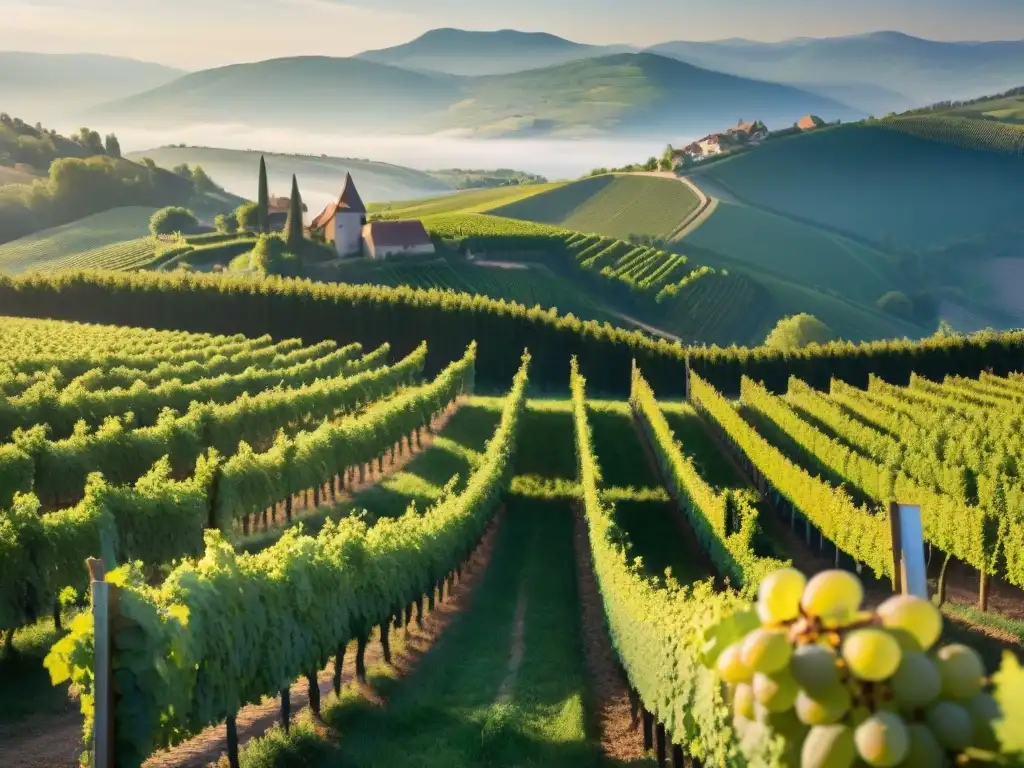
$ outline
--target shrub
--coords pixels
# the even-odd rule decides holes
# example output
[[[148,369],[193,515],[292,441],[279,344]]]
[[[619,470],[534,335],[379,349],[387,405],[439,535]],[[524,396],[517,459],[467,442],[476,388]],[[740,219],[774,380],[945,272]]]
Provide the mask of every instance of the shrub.
[[[238,207],[235,212],[235,218],[238,229],[252,231],[258,229],[259,225],[259,213],[257,204],[253,202],[246,202]]]
[[[765,340],[766,347],[782,350],[792,350],[801,348],[813,343],[820,344],[826,343],[834,338],[833,332],[823,323],[811,314],[802,313],[797,315],[781,319]]]
[[[910,318],[914,310],[914,305],[910,298],[900,291],[889,291],[883,295],[877,300],[876,305],[880,310],[894,316],[902,318]]]
[[[214,221],[215,229],[221,233],[233,233],[237,231],[238,227],[238,221],[234,215],[224,214],[220,214],[215,217]]]
[[[150,220],[150,230],[153,235],[167,235],[176,233],[191,234],[199,230],[199,223],[192,211],[182,207],[170,206],[161,209],[154,213]]]

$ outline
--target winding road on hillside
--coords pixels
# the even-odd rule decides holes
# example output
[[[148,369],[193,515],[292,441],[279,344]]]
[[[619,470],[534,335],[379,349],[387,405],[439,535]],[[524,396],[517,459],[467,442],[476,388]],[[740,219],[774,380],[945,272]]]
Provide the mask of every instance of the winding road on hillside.
[[[699,202],[697,208],[691,213],[665,238],[669,241],[679,241],[706,221],[714,211],[718,203],[718,199],[708,195],[688,178],[680,176],[670,171],[641,171],[632,173],[628,175],[649,176],[675,180],[687,186],[697,197]]]

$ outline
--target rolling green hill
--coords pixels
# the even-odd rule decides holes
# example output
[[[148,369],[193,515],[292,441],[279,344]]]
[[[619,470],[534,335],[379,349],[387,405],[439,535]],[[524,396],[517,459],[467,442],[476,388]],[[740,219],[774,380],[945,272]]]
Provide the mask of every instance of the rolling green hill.
[[[359,159],[274,153],[263,153],[266,159],[270,192],[287,197],[292,174],[297,176],[304,201],[317,210],[331,200],[337,200],[347,171],[353,174],[364,201],[408,199],[450,191],[451,186],[426,173],[401,166]],[[130,153],[129,159],[151,158],[161,167],[172,168],[181,164],[200,165],[224,188],[251,200],[256,198],[260,152],[203,147],[168,146]]]
[[[226,122],[295,128],[298,119],[306,130],[420,132],[460,129],[483,136],[628,134],[648,136],[708,131],[735,122],[736,115],[749,113],[753,104],[762,105],[759,118],[770,124],[788,125],[807,111],[829,118],[850,119],[862,115],[838,102],[788,86],[713,72],[655,54],[622,53],[507,74],[468,77],[418,72],[356,58],[298,57],[229,66],[193,73],[154,90],[95,108],[93,117],[136,125],[158,125],[161,129],[199,122]]]
[[[412,218],[451,213],[475,213],[488,211],[498,206],[507,205],[543,192],[561,187],[560,183],[542,184],[462,191],[452,194],[386,203],[372,203],[368,205],[368,212],[381,218]]]
[[[550,224],[584,232],[625,239],[633,235],[667,237],[699,207],[699,198],[687,185],[677,180],[650,176],[609,174],[579,180],[487,211],[494,215]]]
[[[126,207],[113,209],[0,245],[0,273],[13,275],[33,271],[51,272],[68,269],[128,269],[142,267],[154,257],[156,244],[149,234],[149,220],[156,209],[143,207]]]
[[[920,251],[976,237],[1020,221],[1024,213],[1024,198],[1017,193],[1024,160],[932,141],[874,124],[856,124],[771,141],[753,151],[694,170],[691,178],[698,184],[705,179],[745,203],[887,246]]]

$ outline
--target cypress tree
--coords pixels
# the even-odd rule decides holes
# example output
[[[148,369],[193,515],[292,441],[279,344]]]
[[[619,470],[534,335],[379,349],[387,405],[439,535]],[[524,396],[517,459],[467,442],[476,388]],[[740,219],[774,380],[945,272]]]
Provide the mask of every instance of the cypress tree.
[[[261,156],[259,171],[258,208],[258,225],[259,231],[265,233],[269,231],[269,197],[266,164],[265,163],[265,158]]]
[[[304,236],[303,229],[302,203],[295,175],[293,175],[291,195],[288,216],[285,228],[285,238],[288,251],[296,255],[300,254]]]

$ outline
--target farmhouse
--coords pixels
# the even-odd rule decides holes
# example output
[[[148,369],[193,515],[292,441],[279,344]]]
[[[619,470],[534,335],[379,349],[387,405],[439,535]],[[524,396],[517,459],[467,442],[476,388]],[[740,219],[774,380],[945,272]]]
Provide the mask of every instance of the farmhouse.
[[[365,254],[374,260],[397,255],[432,254],[436,251],[434,246],[421,221],[417,220],[372,221],[363,227],[362,234]]]
[[[748,123],[740,119],[735,127],[729,128],[727,132],[730,137],[741,143],[756,143],[766,138],[768,134],[768,130],[764,123],[757,120]]]
[[[268,200],[268,226],[271,231],[281,231],[285,227],[290,206],[290,200],[288,197],[270,196]],[[309,210],[304,203],[302,207],[303,212]]]
[[[825,125],[824,120],[817,116],[808,114],[801,118],[797,123],[797,127],[803,130],[811,130]]]
[[[700,140],[697,143],[701,150],[703,155],[713,155],[723,153],[723,144],[725,144],[725,138],[720,134],[712,134]]]
[[[338,256],[342,257],[366,255],[374,259],[397,255],[433,253],[435,249],[420,220],[382,221],[367,223],[367,212],[350,173],[346,173],[343,189],[337,201],[328,205],[310,224],[310,231],[321,233],[325,242],[333,243]]]

